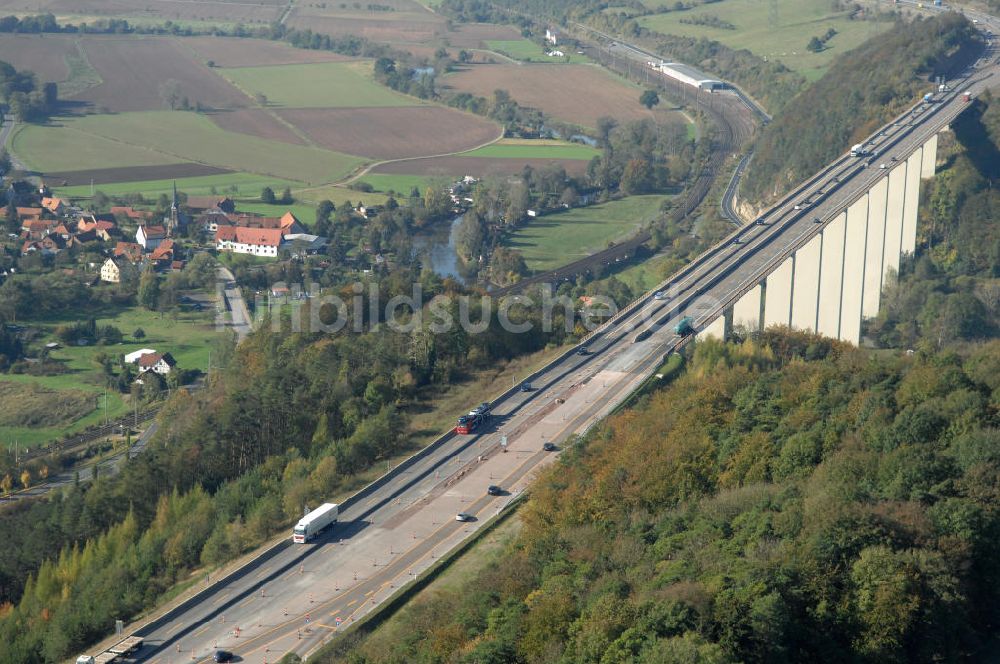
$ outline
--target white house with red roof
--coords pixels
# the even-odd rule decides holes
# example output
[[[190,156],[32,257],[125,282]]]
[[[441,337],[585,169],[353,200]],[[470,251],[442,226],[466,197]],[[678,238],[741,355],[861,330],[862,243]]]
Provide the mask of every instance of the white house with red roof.
[[[285,231],[280,228],[251,228],[239,226],[219,226],[216,231],[216,246],[219,251],[223,251],[269,257],[276,257],[284,239]]]

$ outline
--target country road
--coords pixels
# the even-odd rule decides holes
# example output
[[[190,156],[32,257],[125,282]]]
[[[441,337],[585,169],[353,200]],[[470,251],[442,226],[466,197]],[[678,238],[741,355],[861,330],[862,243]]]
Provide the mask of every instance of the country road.
[[[220,295],[219,308],[217,318],[217,325],[229,327],[235,331],[240,342],[248,335],[252,328],[252,319],[244,298],[232,272],[224,266],[220,266],[217,271],[217,291]],[[224,320],[227,310],[231,317],[229,321]]]

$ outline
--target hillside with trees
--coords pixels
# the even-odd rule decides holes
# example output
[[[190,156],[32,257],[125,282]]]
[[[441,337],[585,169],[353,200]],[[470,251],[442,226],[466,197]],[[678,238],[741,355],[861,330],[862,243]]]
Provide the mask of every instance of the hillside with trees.
[[[930,89],[934,77],[956,71],[978,55],[982,46],[973,25],[959,13],[947,13],[928,19],[918,18],[911,22],[899,22],[888,32],[841,56],[821,79],[790,101],[762,131],[756,143],[754,159],[741,186],[741,196],[754,208],[766,205],[818,170],[875,129],[917,101],[922,94]]]
[[[143,454],[125,464],[118,475],[76,484],[44,501],[18,503],[0,519],[0,629],[0,664],[59,661],[105,636],[116,618],[129,618],[150,607],[194,570],[219,565],[257,546],[299,517],[304,506],[357,487],[358,474],[414,447],[407,413],[427,408],[429,398],[476,371],[501,366],[505,360],[560,343],[567,336],[561,312],[556,311],[551,333],[515,334],[504,330],[487,306],[492,322],[484,333],[474,334],[457,325],[447,334],[432,334],[430,315],[412,332],[395,331],[382,320],[349,321],[339,333],[293,332],[290,312],[274,330],[266,321],[242,345],[214,348],[213,363],[226,369],[215,372],[206,388],[194,393],[178,390],[160,415],[161,427]],[[452,293],[436,275],[399,270],[379,283],[381,303],[396,295],[409,295],[412,282],[421,282],[425,299]],[[541,307],[512,312],[512,322],[530,322],[535,330],[542,330]],[[301,320],[331,323],[329,308],[311,313],[308,302],[302,304]],[[473,324],[482,308],[476,298],[469,307]],[[399,311],[400,325],[412,320],[410,311]],[[458,302],[448,312],[458,321]],[[351,286],[345,286],[343,297],[350,302]],[[368,302],[356,310],[368,316]]]
[[[319,660],[369,664],[393,662],[528,663],[657,662],[902,662],[956,660],[977,653],[994,633],[1000,613],[1000,514],[996,478],[1000,471],[995,404],[1000,394],[1000,342],[967,348],[966,352],[878,355],[806,334],[772,331],[741,345],[699,344],[685,375],[635,409],[615,416],[541,476],[519,514],[521,532],[491,562],[456,587],[440,589],[406,610],[390,629],[335,646]]]

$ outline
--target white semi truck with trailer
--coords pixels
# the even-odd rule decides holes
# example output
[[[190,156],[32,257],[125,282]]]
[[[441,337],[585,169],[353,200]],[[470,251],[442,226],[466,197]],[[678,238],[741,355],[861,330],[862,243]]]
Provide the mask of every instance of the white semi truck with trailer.
[[[143,638],[138,636],[129,636],[116,643],[104,651],[94,656],[88,655],[82,655],[77,658],[76,664],[112,664],[133,654],[141,648],[143,644]]]
[[[304,516],[296,525],[293,530],[293,542],[298,543],[306,543],[320,532],[337,521],[338,513],[338,504],[324,503]]]

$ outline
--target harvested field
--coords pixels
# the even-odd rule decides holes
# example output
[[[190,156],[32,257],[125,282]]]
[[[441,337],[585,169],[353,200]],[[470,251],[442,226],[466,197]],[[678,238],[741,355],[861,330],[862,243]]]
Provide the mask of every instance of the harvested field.
[[[11,150],[31,169],[44,172],[77,170],[98,164],[110,168],[118,168],[174,164],[184,159],[147,149],[142,146],[128,145],[123,142],[77,129],[78,119],[71,119],[59,124],[42,125],[28,124],[22,125],[16,129],[11,139]],[[117,116],[93,116],[114,120]]]
[[[74,37],[70,36],[2,34],[0,38],[0,60],[9,63],[19,70],[28,69],[34,72],[40,81],[49,82],[63,82],[69,78],[70,72],[65,57],[78,55]]]
[[[247,106],[250,102],[242,93],[188,53],[172,38],[146,37],[142,38],[93,38],[82,42],[87,59],[103,80],[101,84],[88,89],[73,97],[73,101],[82,101],[117,112],[163,109],[167,107],[165,99],[166,88],[171,80],[176,81],[177,93],[187,98],[192,106],[197,103],[210,108],[230,108]]]
[[[353,62],[334,62],[291,65],[235,68],[218,71],[248,95],[265,94],[267,105],[297,108],[410,106],[421,103],[414,98],[396,92],[376,82],[371,75],[373,67],[372,60]]]
[[[430,13],[378,12],[367,13],[363,16],[325,16],[305,14],[296,9],[286,23],[291,27],[302,29],[310,29],[316,33],[335,35],[356,35],[380,42],[407,42],[422,43],[432,41],[445,31],[444,19]]]
[[[195,2],[178,2],[174,0],[0,0],[0,13],[34,14],[50,12],[56,15],[135,18],[156,20],[225,22],[269,23],[277,19],[286,3],[282,0],[257,0],[250,2],[243,0],[199,0]]]
[[[400,108],[303,109],[280,111],[281,116],[309,135],[317,144],[335,151],[378,159],[394,159],[447,153],[468,150],[497,138],[501,129],[492,122],[456,110],[433,106],[419,106]]]
[[[226,130],[250,135],[270,140],[274,140],[292,144],[305,145],[306,143],[301,137],[267,111],[260,109],[238,109],[240,110],[220,111],[208,115],[216,125]]]
[[[170,195],[175,183],[179,192],[192,196],[202,196],[220,192],[231,195],[242,193],[258,197],[263,186],[269,186],[277,192],[285,187],[298,188],[302,183],[248,173],[228,172],[219,175],[209,175],[197,177],[184,177],[156,180],[105,183],[94,188],[110,196],[122,196],[135,193],[140,193],[147,198],[154,199],[161,194]],[[62,197],[77,198],[90,196],[91,190],[89,182],[85,185],[61,186],[54,182],[56,194]]]
[[[150,180],[160,180],[198,177],[231,173],[231,170],[197,163],[179,163],[150,166],[142,166],[119,168],[107,168],[71,171],[57,171],[45,173],[45,178],[52,186],[69,186],[131,182],[140,182]]]
[[[377,174],[419,174],[429,176],[458,176],[471,175],[477,177],[520,174],[526,164],[537,170],[554,165],[562,166],[569,175],[584,175],[588,165],[588,161],[578,160],[524,159],[491,158],[448,156],[386,163],[375,167],[371,172]]]
[[[296,48],[284,43],[257,39],[205,36],[179,38],[180,45],[185,48],[191,48],[202,61],[213,61],[216,67],[245,67],[344,61],[355,59],[350,57],[327,51]]]
[[[97,164],[108,167],[172,164],[188,161],[244,172],[251,172],[277,179],[319,184],[337,181],[352,171],[362,162],[360,158],[323,149],[269,140],[223,130],[204,115],[191,112],[160,111],[88,116],[64,120],[61,126],[28,125],[20,128],[13,138],[13,151],[37,171],[70,171]]]
[[[514,26],[480,23],[464,24],[456,25],[454,30],[446,35],[447,40],[449,45],[458,48],[486,48],[486,42],[496,40],[514,40],[522,38],[520,33]]]
[[[497,89],[507,90],[520,104],[540,109],[547,114],[564,121],[593,128],[600,116],[608,116],[624,121],[655,117],[660,121],[683,122],[682,116],[668,110],[649,111],[638,102],[640,89],[594,66],[568,64],[534,65],[485,64],[468,66],[462,71],[447,76],[443,82],[452,89],[488,97]]]

